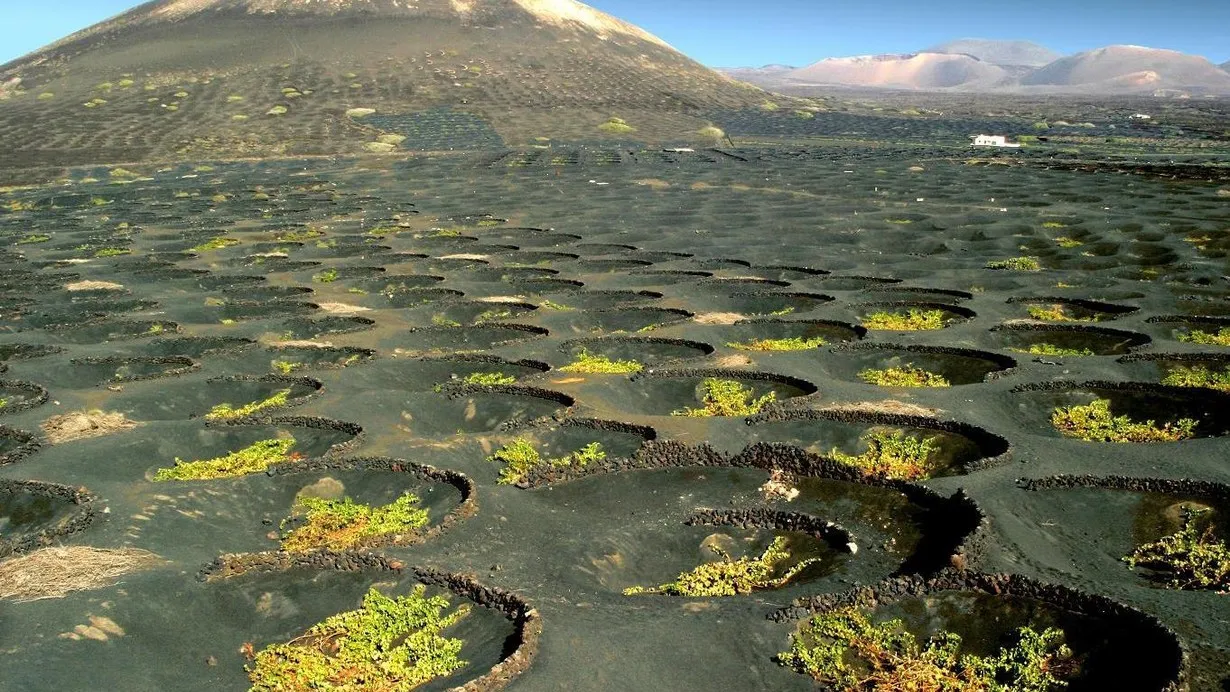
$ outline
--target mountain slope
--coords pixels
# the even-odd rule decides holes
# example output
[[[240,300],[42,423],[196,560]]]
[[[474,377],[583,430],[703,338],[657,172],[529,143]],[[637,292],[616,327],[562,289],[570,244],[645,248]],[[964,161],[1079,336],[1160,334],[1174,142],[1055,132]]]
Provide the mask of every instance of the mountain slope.
[[[0,84],[17,82],[0,106],[0,141],[13,144],[3,165],[65,164],[220,156],[338,153],[389,148],[376,139],[385,133],[409,137],[404,146],[425,149],[467,146],[466,138],[447,134],[473,131],[481,142],[526,143],[540,138],[595,139],[615,137],[654,140],[687,138],[705,124],[704,112],[717,108],[737,108],[761,102],[764,94],[695,63],[649,33],[572,0],[240,0],[156,0],[77,33],[0,68]],[[600,126],[614,116],[633,128]]]
[[[991,64],[1003,67],[1042,67],[1063,57],[1063,55],[1044,46],[1026,41],[1009,41],[978,39],[957,39],[927,49],[923,52],[969,55]]]
[[[1161,89],[1185,90],[1200,93],[1230,93],[1230,75],[1203,58],[1168,50],[1154,49],[1137,46],[1110,46],[1061,59],[1024,77],[1020,82],[1026,86],[1061,88],[1079,88],[1087,93],[1137,91],[1155,91]]]
[[[796,85],[804,84],[907,89],[944,89],[978,85],[991,86],[1006,77],[1007,73],[1002,68],[979,60],[971,56],[935,53],[920,53],[911,55],[882,55],[827,59],[785,74],[782,79]]]

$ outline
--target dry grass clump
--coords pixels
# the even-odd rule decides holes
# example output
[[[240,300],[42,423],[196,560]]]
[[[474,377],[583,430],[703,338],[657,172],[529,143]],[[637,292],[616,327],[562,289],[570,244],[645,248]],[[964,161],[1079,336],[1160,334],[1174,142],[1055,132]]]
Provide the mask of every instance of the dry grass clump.
[[[73,282],[65,285],[65,290],[72,292],[102,290],[124,290],[125,287],[121,284],[107,281],[89,280],[83,280],[81,281]]]
[[[693,318],[696,323],[704,325],[732,325],[746,318],[746,316],[741,314],[730,312],[714,312],[712,313],[705,313],[697,315]]]
[[[330,314],[343,315],[351,315],[371,311],[371,308],[351,304],[334,302],[319,303],[319,309],[323,312]]]
[[[821,410],[838,411],[847,411],[867,413],[882,413],[898,415],[909,415],[935,418],[943,411],[935,408],[929,408],[906,402],[891,400],[846,403],[842,403],[822,408]]]
[[[124,576],[162,564],[163,559],[152,552],[136,549],[103,549],[81,546],[67,547],[49,547],[0,563],[0,600],[23,602],[64,597],[73,592],[92,590],[114,586]]]
[[[50,444],[58,444],[122,432],[136,428],[140,423],[127,419],[123,413],[93,410],[75,412],[54,416],[43,422],[40,427]]]

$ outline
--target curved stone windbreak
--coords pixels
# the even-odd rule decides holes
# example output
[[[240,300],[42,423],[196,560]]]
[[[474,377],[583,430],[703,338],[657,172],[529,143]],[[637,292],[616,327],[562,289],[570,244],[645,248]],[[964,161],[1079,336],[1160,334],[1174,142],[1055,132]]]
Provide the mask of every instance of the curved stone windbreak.
[[[971,300],[974,296],[970,292],[952,289],[910,286],[902,286],[890,283],[870,286],[864,290],[868,293],[885,293],[891,296],[933,296],[941,299],[945,298],[957,301]],[[898,300],[910,300],[905,297]]]
[[[50,544],[58,539],[83,531],[96,521],[104,511],[95,508],[99,498],[85,489],[58,484],[38,481],[0,479],[0,493],[40,497],[71,506],[69,514],[53,526],[46,527],[15,540],[0,537],[0,558],[27,552]]]
[[[72,359],[70,364],[86,366],[122,367],[130,365],[171,366],[166,369],[146,374],[133,374],[110,378],[110,381],[127,382],[157,379],[179,376],[193,372],[200,369],[200,363],[186,356],[157,356],[153,357],[91,357]]]
[[[1005,301],[1009,304],[1030,304],[1053,305],[1075,308],[1079,311],[1078,318],[1095,320],[1109,320],[1138,312],[1138,307],[1088,299],[1053,296],[1040,296],[1020,297],[1014,296]]]
[[[914,552],[897,570],[898,574],[935,573],[955,562],[966,563],[968,550],[974,545],[986,519],[981,509],[962,490],[948,498],[924,486],[903,481],[869,478],[833,463],[817,463],[815,457],[794,446],[765,444],[751,446],[736,456],[726,454],[705,443],[693,446],[674,440],[648,440],[633,458],[614,460],[582,475],[612,474],[630,471],[672,468],[751,468],[789,473],[796,476],[827,479],[896,490],[925,510],[919,520],[922,536]],[[556,481],[550,480],[532,486],[542,487]]]
[[[1011,459],[1011,445],[1006,439],[976,426],[961,422],[927,417],[849,408],[827,408],[818,410],[770,410],[746,419],[749,427],[763,424],[814,421],[835,421],[857,425],[884,426],[936,431],[958,435],[972,442],[978,449],[980,456],[957,464],[955,468],[962,475],[1004,464]],[[813,459],[816,464],[833,467],[827,473],[853,480],[866,478],[859,470],[852,466],[840,463],[825,455],[794,448]],[[762,445],[778,447],[776,443],[754,443],[741,454],[757,455],[756,448]]]
[[[7,392],[15,393],[21,397],[19,401],[7,401],[0,409],[0,415],[12,414],[32,409],[42,405],[49,400],[49,393],[43,386],[30,382],[6,380],[0,380],[0,394]]]
[[[570,339],[561,343],[558,350],[565,352],[585,350],[591,350],[601,355],[606,355],[611,349],[620,352],[610,357],[614,360],[628,359],[647,364],[666,362],[670,363],[699,358],[712,354],[716,349],[711,345],[703,342],[679,338],[612,335],[599,337]],[[646,355],[645,351],[653,352],[655,349],[666,353],[659,358],[653,353]]]
[[[312,457],[318,459],[333,459],[351,451],[362,444],[365,431],[363,427],[357,424],[323,417],[311,416],[291,416],[265,415],[218,422],[208,422],[207,426],[237,427],[268,426],[280,426],[295,427],[340,433],[348,438],[343,441],[332,445],[322,454]],[[297,463],[282,465],[291,468],[298,467]]]
[[[643,441],[637,452],[630,456],[608,456],[599,462],[591,462],[582,467],[569,466],[540,465],[525,474],[515,485],[520,488],[530,489],[555,485],[594,475],[613,473],[624,470],[646,444],[657,439],[657,432],[652,427],[608,420],[566,417],[558,421],[550,419],[537,422],[525,427],[530,428],[557,425],[562,428],[585,428],[601,433],[638,436]]]
[[[945,376],[953,385],[968,384],[991,381],[1007,376],[1019,365],[1016,359],[1003,354],[966,348],[912,344],[899,344],[879,342],[840,344],[831,348],[830,352],[838,354],[873,352],[879,351],[889,353],[896,352],[926,356],[950,357],[954,360],[960,359],[964,360],[981,361],[987,365],[976,367],[970,364],[946,367],[924,363],[921,368]],[[985,372],[981,377],[970,378],[967,373],[980,370]]]
[[[0,454],[0,466],[16,463],[37,452],[43,445],[44,441],[39,437],[31,433],[6,426],[0,425]]]
[[[1230,394],[1209,389],[1178,387],[1154,383],[1097,381],[1075,382],[1056,381],[1018,385],[1009,391],[1014,394],[1053,393],[1057,395],[1086,392],[1095,397],[1111,399],[1111,412],[1116,415],[1124,413],[1117,408],[1115,399],[1122,399],[1140,412],[1127,411],[1133,419],[1158,421],[1164,423],[1187,417],[1197,421],[1196,437],[1218,437],[1230,434]]]
[[[285,476],[327,471],[382,471],[407,474],[425,482],[433,482],[449,485],[457,490],[461,497],[460,503],[425,529],[365,544],[359,549],[368,550],[388,545],[399,546],[415,545],[432,540],[462,521],[476,515],[478,511],[477,486],[468,476],[460,472],[390,457],[359,457],[337,458],[336,453],[328,456],[297,463],[275,465],[268,470],[269,476]]]
[[[1150,345],[1153,341],[1148,335],[1131,331],[1084,325],[1075,325],[1030,321],[1005,322],[992,328],[990,332],[1010,335],[1003,340],[1010,346],[1027,352],[1032,345],[1044,343],[1078,351],[1086,349],[1094,355],[1118,355],[1128,353]],[[1019,340],[1012,335],[1021,335]]]
[[[207,355],[238,352],[257,345],[257,340],[239,337],[195,336],[184,336],[168,339],[156,339],[144,344],[144,350],[157,356],[181,356],[193,358],[200,358]]]
[[[319,380],[311,377],[301,376],[271,375],[240,375],[215,377],[206,380],[206,384],[241,382],[250,382],[267,383],[275,385],[297,386],[307,389],[307,392],[290,398],[285,404],[268,408],[260,415],[267,416],[273,411],[280,411],[302,405],[324,393],[324,384]]]
[[[1061,474],[1042,478],[1018,480],[1018,486],[1025,490],[1034,491],[1057,489],[1093,488],[1179,495],[1195,495],[1230,504],[1230,485],[1216,482],[1190,479],[1176,479],[1123,476],[1119,475],[1099,476],[1091,474],[1081,475],[1071,475]]]
[[[1121,665],[1134,660],[1157,666],[1158,692],[1180,692],[1187,689],[1187,654],[1177,633],[1152,616],[1111,599],[1060,585],[1044,583],[1017,574],[990,574],[950,569],[929,577],[918,575],[894,577],[872,586],[862,586],[840,594],[825,594],[797,599],[793,604],[770,615],[770,619],[780,622],[801,620],[816,614],[847,608],[874,609],[909,599],[935,598],[947,593],[977,593],[1000,599],[1019,599],[1038,602],[1054,609],[1102,622],[1108,631],[1130,632],[1134,644],[1139,647],[1138,656],[1121,659]]]
[[[857,552],[857,542],[853,534],[847,529],[835,523],[814,515],[796,512],[779,511],[766,508],[753,508],[741,510],[723,510],[709,509],[700,511],[685,519],[684,524],[690,526],[729,526],[747,529],[754,528],[762,528],[802,533],[808,534],[823,541],[835,550],[842,552]]]

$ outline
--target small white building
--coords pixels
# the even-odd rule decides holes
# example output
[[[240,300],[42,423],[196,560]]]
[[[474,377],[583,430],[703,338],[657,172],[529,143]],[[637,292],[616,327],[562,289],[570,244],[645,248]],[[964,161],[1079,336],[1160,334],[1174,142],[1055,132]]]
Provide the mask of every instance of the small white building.
[[[1022,145],[1018,143],[1008,143],[1006,136],[986,135],[977,135],[971,145],[976,146],[1018,148]]]

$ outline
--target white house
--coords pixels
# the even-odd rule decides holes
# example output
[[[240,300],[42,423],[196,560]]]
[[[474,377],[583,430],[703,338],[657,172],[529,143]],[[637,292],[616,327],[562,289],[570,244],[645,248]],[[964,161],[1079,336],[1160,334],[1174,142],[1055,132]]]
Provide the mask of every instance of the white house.
[[[1022,145],[1018,143],[1009,143],[1005,136],[983,135],[977,135],[974,139],[972,146],[1006,147],[1009,148],[1018,148]]]

